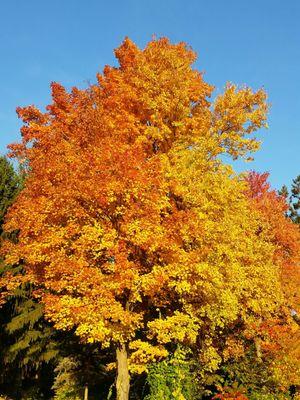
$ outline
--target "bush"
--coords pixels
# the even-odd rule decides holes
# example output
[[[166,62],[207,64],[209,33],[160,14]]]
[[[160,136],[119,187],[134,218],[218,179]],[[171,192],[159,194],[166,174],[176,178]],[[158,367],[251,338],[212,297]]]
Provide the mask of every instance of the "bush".
[[[147,381],[150,390],[150,394],[146,396],[145,400],[196,400],[198,398],[196,379],[196,375],[193,371],[194,367],[193,363],[190,359],[190,352],[181,347],[178,347],[173,356],[168,359],[150,366]]]

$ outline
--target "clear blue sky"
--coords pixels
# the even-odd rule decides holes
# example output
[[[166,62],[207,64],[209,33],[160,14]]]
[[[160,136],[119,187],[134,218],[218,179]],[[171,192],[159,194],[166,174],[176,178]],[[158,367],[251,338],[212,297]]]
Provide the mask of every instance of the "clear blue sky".
[[[54,0],[50,1],[36,0],[2,0],[0,12],[0,85],[1,89],[0,102],[0,152],[5,153],[7,144],[19,138],[19,122],[15,113],[16,106],[21,105],[35,104],[43,108],[49,101],[49,83],[56,80],[69,87],[76,85],[82,87],[93,80],[97,71],[101,71],[104,65],[114,63],[113,49],[118,46],[125,36],[129,36],[140,46],[144,46],[153,34],[169,37],[173,42],[184,41],[190,44],[199,56],[196,67],[205,72],[205,79],[216,86],[216,92],[222,91],[226,81],[249,85],[255,88],[264,86],[269,95],[269,100],[272,106],[269,118],[269,130],[260,135],[264,142],[261,151],[257,153],[255,162],[237,167],[270,172],[272,185],[278,189],[284,183],[289,184],[300,171],[300,0],[210,0],[105,0]]]

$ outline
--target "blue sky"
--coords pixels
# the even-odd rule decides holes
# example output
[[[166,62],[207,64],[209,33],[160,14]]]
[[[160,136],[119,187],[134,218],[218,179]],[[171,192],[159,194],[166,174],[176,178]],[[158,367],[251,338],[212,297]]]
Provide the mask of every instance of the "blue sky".
[[[127,35],[140,46],[144,46],[153,35],[169,37],[173,42],[186,41],[198,54],[197,68],[205,72],[205,79],[216,87],[216,93],[220,93],[228,80],[238,84],[246,84],[254,88],[264,87],[268,93],[271,106],[269,118],[269,130],[261,132],[259,136],[263,141],[262,149],[257,154],[253,163],[236,165],[238,170],[250,168],[271,173],[271,183],[277,189],[285,183],[290,184],[292,179],[300,172],[300,0],[217,0],[213,1],[191,0],[123,0],[99,1],[93,0],[54,0],[50,1],[34,0],[2,0],[0,11],[0,131],[0,151],[4,155],[7,144],[18,140],[20,124],[15,113],[16,106],[34,104],[42,108],[49,102],[49,83],[56,80],[69,87],[76,85],[82,87],[93,81],[97,71],[102,71],[104,65],[115,63],[113,51]]]

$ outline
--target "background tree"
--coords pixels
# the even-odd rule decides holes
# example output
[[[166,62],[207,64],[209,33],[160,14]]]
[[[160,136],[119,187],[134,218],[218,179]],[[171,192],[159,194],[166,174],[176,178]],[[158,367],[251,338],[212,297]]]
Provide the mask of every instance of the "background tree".
[[[291,200],[290,211],[290,216],[293,221],[298,224],[300,224],[300,174],[298,177],[293,180],[291,190],[291,195],[290,202]]]
[[[293,180],[291,188],[291,193],[289,196],[289,191],[286,185],[285,184],[278,193],[286,199],[287,199],[289,206],[289,208],[287,212],[287,216],[291,218],[294,223],[300,224],[300,191],[300,174],[298,177]]]
[[[2,229],[4,221],[4,218],[9,207],[13,202],[21,186],[21,180],[20,176],[16,173],[12,164],[8,161],[6,157],[2,156],[0,158],[0,217],[1,235],[2,233]]]
[[[37,396],[41,396],[40,389],[47,386],[47,379],[41,379],[38,383],[37,376],[51,377],[51,371],[45,364],[57,355],[56,343],[52,340],[54,330],[43,320],[43,306],[32,297],[32,288],[28,284],[20,287],[14,291],[1,311],[0,333],[1,337],[1,381],[0,385],[3,393],[19,397],[25,397],[27,392],[31,393],[36,392]],[[7,235],[3,232],[3,224],[8,209],[13,203],[22,187],[24,177],[22,172],[16,173],[13,166],[5,157],[0,157],[0,223],[1,239],[17,241],[17,231]],[[14,274],[22,270],[20,265],[15,266],[5,265],[1,259],[0,273],[2,274],[8,271]]]
[[[282,292],[284,299],[281,313],[277,315],[275,319],[262,323],[259,330],[260,332],[262,351],[265,351],[265,359],[272,363],[273,367],[273,374],[281,386],[286,388],[290,385],[300,385],[300,327],[296,320],[293,316],[299,314],[300,310],[300,297],[299,293],[300,279],[300,233],[299,226],[286,217],[289,206],[286,200],[288,196],[283,196],[283,191],[279,195],[272,189],[267,181],[268,173],[260,174],[253,172],[248,175],[247,179],[249,183],[249,197],[251,198],[256,209],[258,209],[264,218],[266,223],[264,228],[276,247],[274,254],[274,262],[280,266]],[[297,193],[294,187],[294,193]]]

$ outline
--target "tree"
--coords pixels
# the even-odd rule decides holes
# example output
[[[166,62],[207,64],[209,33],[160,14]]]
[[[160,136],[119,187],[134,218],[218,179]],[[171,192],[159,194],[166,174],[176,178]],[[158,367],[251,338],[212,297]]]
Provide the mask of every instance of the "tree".
[[[291,200],[290,211],[290,217],[295,223],[300,224],[300,174],[298,177],[293,180],[291,190],[291,195],[290,202]]]
[[[19,192],[21,184],[21,180],[19,175],[15,171],[12,164],[8,161],[6,157],[2,156],[0,158],[0,235],[3,240],[3,227],[4,219],[8,209],[11,205]],[[7,374],[6,373],[4,365],[4,358],[6,349],[10,344],[11,342],[8,337],[6,330],[6,326],[13,314],[13,304],[9,300],[2,310],[0,318],[0,341],[1,345],[0,350],[0,363],[1,367],[0,386],[6,374],[8,376],[16,375],[14,369],[9,370]],[[0,275],[10,267],[4,265],[2,258],[0,261]],[[14,237],[16,235],[10,235]]]
[[[21,184],[21,180],[19,175],[15,171],[11,163],[7,159],[6,157],[2,156],[0,158],[0,225],[1,229],[0,233],[2,234],[2,228],[4,220],[5,215],[9,207],[13,202],[20,188]]]
[[[276,376],[282,388],[293,384],[300,385],[300,325],[297,321],[297,316],[300,312],[300,296],[299,292],[300,280],[300,233],[299,226],[293,222],[287,216],[287,212],[289,208],[287,201],[288,196],[283,194],[287,191],[283,190],[278,195],[273,189],[272,191],[268,182],[268,174],[259,174],[252,171],[247,178],[249,185],[249,191],[248,195],[252,199],[255,209],[259,210],[266,222],[264,227],[265,231],[275,246],[276,250],[274,253],[274,262],[280,266],[280,271],[282,290],[282,294],[284,298],[281,314],[277,315],[275,319],[261,324],[260,334],[266,338],[262,345],[273,365],[273,372]],[[297,194],[297,190],[295,186],[296,179],[294,181],[293,194]]]
[[[49,381],[53,376],[53,372],[54,366],[59,357],[60,344],[58,332],[44,319],[43,312],[43,305],[36,300],[32,295],[32,288],[28,285],[23,285],[20,288],[15,290],[10,298],[8,303],[9,307],[2,325],[3,335],[5,339],[2,351],[2,382],[3,390],[8,394],[25,398],[25,394],[29,390],[37,393],[37,398],[42,397],[41,392],[49,392]],[[7,385],[11,378],[15,384],[13,385]]]
[[[7,394],[16,395],[25,395],[21,383],[27,379],[27,387],[29,381],[36,383],[35,375],[41,370],[44,375],[46,370],[43,364],[56,356],[57,352],[57,343],[53,341],[53,329],[43,319],[43,307],[32,296],[30,285],[24,285],[12,293],[1,313],[0,326],[1,355],[0,360],[1,366],[0,387],[4,389]],[[7,211],[14,201],[22,187],[24,177],[21,171],[18,174],[14,169],[13,165],[3,155],[0,159],[0,231],[1,239],[7,239],[15,241],[17,237],[17,231],[7,235],[3,232],[3,224]],[[0,276],[6,272],[15,273],[23,268],[19,265],[13,267],[9,265],[5,265],[1,259],[0,268]]]
[[[281,189],[278,192],[279,195],[283,197],[284,197],[285,200],[289,200],[288,199],[289,194],[288,189],[286,185],[283,185]]]
[[[206,370],[215,371],[221,360],[218,347],[218,335],[229,324],[242,323],[246,326],[254,320],[276,312],[281,301],[279,267],[274,256],[275,246],[267,235],[257,233],[264,222],[259,212],[252,209],[245,193],[247,184],[220,161],[219,156],[226,153],[235,158],[246,157],[260,146],[251,134],[265,125],[267,108],[265,91],[254,92],[246,87],[239,89],[230,83],[213,103],[208,100],[213,88],[203,81],[202,75],[191,67],[196,55],[183,43],[173,45],[166,39],[152,40],[143,51],[127,38],[116,51],[120,67],[105,67],[103,75],[97,74],[98,82],[85,90],[73,88],[70,94],[58,83],[52,83],[52,103],[44,114],[33,106],[17,109],[24,123],[22,144],[11,145],[11,153],[26,165],[28,176],[23,190],[11,209],[5,226],[7,231],[20,230],[18,243],[7,242],[5,246],[6,263],[18,263],[22,258],[26,274],[18,278],[6,275],[7,291],[24,279],[33,282],[45,306],[45,314],[59,330],[73,329],[85,342],[100,342],[103,348],[113,346],[116,352],[117,370],[117,400],[128,400],[130,373],[146,370],[148,362],[164,358],[174,343],[188,344],[198,350],[201,362]]]
[[[267,232],[276,249],[274,253],[274,262],[280,265],[281,279],[283,287],[282,293],[285,295],[285,305],[291,309],[300,310],[300,297],[299,293],[300,275],[300,270],[299,266],[300,260],[300,234],[299,227],[291,222],[290,218],[286,218],[286,213],[289,207],[285,197],[277,194],[275,190],[271,190],[270,186],[267,180],[269,175],[268,173],[260,174],[252,171],[247,178],[249,185],[249,189],[248,196],[252,199],[254,207],[259,211],[265,220]]]
[[[77,372],[81,379],[80,382],[82,387],[88,383],[93,390],[91,380],[97,385],[105,386],[102,379],[109,380],[108,374],[104,374],[101,362],[103,357],[107,359],[107,354],[99,356],[99,351],[95,349],[95,345],[83,345],[78,343],[78,339],[73,337],[72,333],[66,335],[53,329],[50,323],[45,320],[43,306],[33,295],[34,289],[32,284],[24,284],[12,292],[1,311],[0,326],[0,371],[0,392],[14,397],[21,398],[39,398],[49,395],[54,375],[54,368],[67,357],[76,357],[81,368]],[[21,188],[24,177],[22,172],[16,174],[12,164],[3,156],[0,160],[0,176],[1,188],[0,207],[2,211],[1,221],[3,222],[8,209],[13,202]],[[13,266],[4,264],[1,259],[0,272],[1,276],[6,270],[14,274],[22,270],[22,265]],[[15,241],[18,235],[15,231],[12,235],[5,235],[0,224],[1,235]],[[97,367],[93,365],[97,363]]]
[[[291,218],[294,223],[300,224],[300,216],[299,212],[300,206],[300,175],[292,181],[291,194],[290,196],[289,193],[288,189],[286,185],[283,186],[279,192],[279,195],[283,196],[288,202],[289,206],[289,208],[286,214],[289,218]]]

